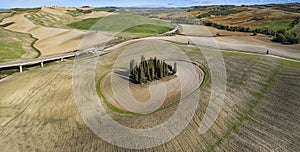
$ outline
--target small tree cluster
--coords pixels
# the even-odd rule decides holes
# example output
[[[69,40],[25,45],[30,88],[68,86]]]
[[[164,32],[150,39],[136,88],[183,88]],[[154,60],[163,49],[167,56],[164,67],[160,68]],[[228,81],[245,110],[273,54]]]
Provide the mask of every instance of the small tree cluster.
[[[177,70],[176,62],[174,63],[174,67],[171,67],[173,66],[167,64],[165,61],[161,61],[155,57],[148,60],[146,60],[144,56],[141,56],[141,60],[140,64],[135,64],[135,61],[133,60],[130,61],[130,78],[134,81],[140,83],[140,84],[150,82],[156,80],[158,80],[167,76],[173,75],[176,74]]]
[[[275,42],[279,42],[285,44],[298,44],[300,41],[299,34],[298,34],[294,32],[288,32],[290,28],[291,29],[294,28],[295,25],[298,24],[300,19],[296,19],[290,24],[288,29],[283,29],[275,30],[267,28],[262,28],[250,29],[249,27],[233,26],[224,25],[216,23],[210,21],[204,20],[201,22],[206,26],[211,26],[220,29],[230,31],[249,32],[253,32],[253,36],[257,35],[257,33],[265,34],[274,36],[273,41]]]
[[[277,31],[274,38],[273,37],[273,41],[278,42],[280,42],[286,44],[298,44],[299,42],[299,38],[296,33],[289,33],[285,31],[287,30],[280,30],[278,31]]]

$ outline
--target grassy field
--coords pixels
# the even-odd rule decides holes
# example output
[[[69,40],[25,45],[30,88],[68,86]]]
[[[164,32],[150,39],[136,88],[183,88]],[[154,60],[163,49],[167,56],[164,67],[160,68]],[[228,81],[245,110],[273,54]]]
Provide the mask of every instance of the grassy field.
[[[100,11],[113,12],[117,9],[116,8],[104,7],[102,8],[94,8],[93,11]]]
[[[69,27],[83,30],[88,30],[95,24],[103,18],[88,18],[90,19],[85,19],[81,21],[70,23],[72,24],[68,24]]]
[[[7,10],[3,11],[0,11],[0,22],[5,18],[10,16],[14,14],[14,12],[10,11],[5,11]]]
[[[25,34],[13,32],[6,30],[2,27],[0,27],[0,35],[1,33],[0,42],[0,62],[6,62],[13,61],[18,59],[33,58],[37,56],[38,56],[38,52],[32,47],[32,43],[36,40],[33,38],[28,34]]]
[[[292,23],[294,19],[279,19],[275,20],[272,20],[266,21],[256,26],[255,27],[255,28],[262,29],[268,29],[276,31],[280,29],[288,29],[290,24]]]
[[[87,19],[69,24],[68,26],[74,28],[85,30],[95,30],[113,32],[119,31],[123,31],[123,37],[124,36],[130,36],[130,34],[134,34],[142,36],[146,36],[156,34],[167,32],[173,28],[173,26],[171,23],[152,19],[136,15],[123,14],[119,14],[117,15],[112,15],[107,17],[101,18],[93,18]],[[123,28],[126,27],[130,27],[126,29]],[[132,26],[132,25],[138,25],[133,27]],[[121,23],[123,24],[118,24]]]
[[[290,31],[288,32],[295,33],[299,36],[300,34],[300,23],[299,23],[295,25],[294,26],[294,27],[288,30]]]
[[[18,59],[22,59],[33,58],[37,56],[38,56],[38,52],[32,47],[32,43],[36,40],[29,35],[30,34],[25,34],[9,31],[4,29],[4,27],[0,27],[0,36],[1,34],[0,41],[0,62],[6,62],[13,61]],[[0,13],[0,21],[3,19],[12,15],[12,13]]]

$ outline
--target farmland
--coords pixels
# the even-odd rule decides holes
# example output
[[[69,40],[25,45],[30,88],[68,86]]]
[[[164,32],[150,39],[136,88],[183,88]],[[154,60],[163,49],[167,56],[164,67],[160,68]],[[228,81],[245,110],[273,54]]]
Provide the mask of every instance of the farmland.
[[[300,151],[300,113],[299,109],[300,87],[300,44],[283,44],[272,41],[272,36],[259,33],[226,30],[197,24],[204,20],[226,26],[246,27],[250,29],[266,29],[277,31],[285,29],[284,33],[299,33],[300,23],[296,22],[300,16],[298,4],[269,5],[217,6],[197,6],[180,8],[144,9],[116,8],[112,7],[96,8],[86,6],[79,8],[69,7],[47,7],[27,9],[16,9],[0,11],[0,62],[16,61],[64,54],[77,51],[75,57],[44,63],[43,67],[36,65],[25,65],[22,73],[17,71],[20,66],[0,69],[0,139],[1,151],[141,151],[145,152],[162,151]],[[175,74],[159,77],[162,71],[160,64],[175,67],[176,62]],[[116,127],[106,123],[111,119],[116,124],[128,129],[132,136],[126,136]],[[176,22],[181,31],[167,35],[158,35],[173,29]],[[132,147],[119,145],[112,139],[117,139],[125,143],[132,143]],[[161,60],[141,64],[142,56],[149,60],[155,58]],[[135,77],[130,76],[131,59],[133,64]],[[149,73],[154,65],[156,77]],[[155,131],[160,127],[164,128],[164,132]],[[108,135],[109,139],[103,138],[100,133]],[[155,140],[139,140],[148,137]],[[140,78],[148,75],[147,81]],[[178,130],[177,124],[184,125]],[[139,135],[140,131],[147,134]],[[95,47],[102,47],[98,51]],[[195,110],[190,112],[189,108]]]
[[[288,150],[297,151],[297,142],[299,138],[299,131],[297,127],[297,117],[290,117],[290,115],[300,115],[294,106],[298,105],[297,100],[300,94],[296,91],[280,90],[284,88],[291,88],[288,90],[299,90],[299,62],[292,62],[261,55],[246,55],[242,53],[233,53],[224,51],[223,54],[227,68],[228,79],[227,86],[227,92],[224,105],[218,119],[209,131],[201,136],[196,129],[204,114],[211,91],[210,80],[202,90],[201,97],[194,119],[181,134],[166,144],[144,151],[159,150],[193,150],[197,149],[202,151],[217,150],[232,150],[237,149],[250,150],[258,150],[287,149],[286,144],[290,143],[295,146],[288,146]],[[70,150],[89,149],[105,151],[114,150],[123,151],[127,150],[109,144],[95,136],[83,122],[78,113],[72,97],[71,74],[72,60],[61,64],[53,64],[42,69],[36,69],[23,74],[15,74],[13,78],[0,82],[0,86],[8,88],[12,91],[1,92],[1,101],[2,113],[2,125],[1,136],[7,136],[0,143],[6,143],[2,150],[50,150]],[[120,114],[107,107],[108,113],[117,121],[125,126],[137,128],[153,126],[165,121],[176,109],[176,105],[161,111],[146,115],[128,115]],[[110,70],[114,59],[124,48],[118,48],[112,53],[101,57],[97,70],[98,77]],[[199,53],[200,49],[193,49],[189,47],[179,45],[193,61],[198,61],[206,67],[205,59]],[[25,79],[32,80],[30,84],[14,93],[14,96],[23,97],[22,101],[9,98],[16,86],[28,82],[21,81]],[[276,124],[276,129],[267,129]],[[17,146],[12,143],[17,140]],[[29,88],[43,88],[38,90]],[[31,133],[30,137],[26,136]],[[49,85],[39,86],[43,84]]]
[[[110,16],[106,18],[91,18],[69,24],[68,26],[74,28],[84,30],[94,30],[114,32],[122,32],[121,36],[130,37],[133,35],[138,35],[142,37],[149,36],[156,34],[160,34],[169,31],[173,29],[173,25],[170,23],[151,19],[136,15],[124,14],[125,15],[122,14],[118,15]],[[128,29],[123,29],[123,25],[125,28],[127,24],[136,24],[137,26],[126,28]],[[119,21],[117,22],[121,22],[124,24],[116,25],[112,25],[112,23],[116,23],[117,19]],[[106,20],[110,20],[107,23]],[[106,24],[101,24],[101,23],[105,23]]]

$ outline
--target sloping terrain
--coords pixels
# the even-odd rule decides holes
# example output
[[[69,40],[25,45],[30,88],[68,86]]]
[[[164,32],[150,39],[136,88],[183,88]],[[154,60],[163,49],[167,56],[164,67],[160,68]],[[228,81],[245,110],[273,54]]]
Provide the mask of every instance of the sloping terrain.
[[[35,13],[31,13],[26,15],[25,17],[35,24],[37,25],[41,25],[46,27],[63,28],[68,28],[68,26],[67,25],[73,22],[83,20],[81,19],[93,18],[97,18],[102,17],[113,14],[113,13],[101,11],[88,13],[86,14],[78,12],[75,8],[53,7],[42,7],[41,10]],[[75,13],[77,12],[78,15],[74,16],[71,15]]]
[[[36,57],[40,54],[39,53],[32,45],[36,39],[32,38],[29,34],[24,34],[6,30],[4,28],[6,27],[0,27],[0,36],[1,34],[0,41],[0,62],[7,62],[22,59],[27,59]],[[12,16],[15,13],[13,12],[0,11],[0,21],[1,21],[5,18]]]
[[[87,48],[103,43],[107,40],[108,34],[100,32],[88,33],[83,31],[67,29],[46,27],[34,24],[23,16],[27,14],[19,14],[21,15],[16,15],[4,19],[1,24],[15,23],[4,28],[5,29],[18,32],[31,34],[33,37],[39,39],[34,43],[34,47],[35,47],[41,52],[41,56],[45,56],[73,51],[80,49]],[[86,41],[83,45],[82,40],[84,36],[87,39],[91,39],[91,41],[87,43]]]
[[[203,135],[199,134],[198,129],[206,109],[211,90],[210,80],[201,91],[201,98],[194,117],[190,124],[175,138],[163,145],[157,147],[139,151],[205,151],[214,150],[221,151],[225,150],[234,151],[272,151],[276,150],[283,151],[299,151],[299,114],[298,106],[300,74],[299,62],[292,62],[261,55],[250,55],[225,51],[223,54],[227,69],[227,93],[220,115],[212,127]],[[22,73],[17,73],[5,79],[0,81],[0,115],[1,123],[0,138],[1,150],[6,151],[94,151],[138,151],[120,148],[112,145],[99,138],[85,125],[80,117],[75,104],[72,91],[72,62],[68,61],[58,64],[54,63],[43,68],[36,69]],[[175,106],[161,111],[146,115],[129,115],[119,114],[107,108],[108,113],[117,121],[123,125],[136,128],[154,126],[163,122],[171,116],[176,108]],[[200,63],[206,68],[206,61],[197,49],[182,45],[178,45],[192,60]],[[109,71],[109,65],[113,64],[118,52],[113,52],[100,58],[99,64],[108,67],[96,71]]]
[[[215,16],[207,18],[204,19],[207,20],[211,21],[225,25],[244,26],[247,27],[253,27],[260,24],[273,19],[292,19],[299,18],[300,16],[300,14],[298,13],[286,12],[286,11],[270,9],[254,9],[250,11],[244,11],[240,13],[233,14],[221,16]]]

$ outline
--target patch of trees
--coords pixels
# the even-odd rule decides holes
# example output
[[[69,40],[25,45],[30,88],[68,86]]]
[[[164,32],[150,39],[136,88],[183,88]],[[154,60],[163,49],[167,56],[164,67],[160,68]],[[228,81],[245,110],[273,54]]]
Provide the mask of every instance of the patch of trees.
[[[138,64],[136,64],[134,60],[131,60],[130,63],[130,76],[131,80],[137,83],[144,84],[152,81],[161,79],[168,76],[175,75],[177,71],[177,69],[176,62],[175,62],[173,68],[172,66],[167,64],[165,61],[161,61],[155,57],[150,59],[146,60],[144,56],[141,56],[141,62]]]
[[[233,31],[246,32],[252,32],[250,28],[249,27],[233,26],[224,25],[216,23],[209,21],[208,21],[205,20],[201,22],[206,26],[210,26],[214,27],[218,29],[221,29],[229,31]]]
[[[92,13],[92,10],[88,10],[80,9],[76,8],[77,11],[82,13],[87,14]],[[89,8],[87,7],[81,7],[84,8]]]
[[[290,29],[294,28],[294,26],[298,24],[300,22],[300,18],[296,18],[298,19],[294,19],[293,21],[289,26]]]
[[[299,43],[299,39],[296,33],[289,33],[285,31],[287,30],[281,30],[277,31],[274,38],[273,39],[274,42],[280,42],[286,44],[297,44]]]
[[[197,18],[211,17],[210,16],[212,15],[217,16],[221,16],[233,14],[239,13],[245,11],[243,10],[222,10],[220,11],[209,11],[208,13],[204,13],[197,16]]]
[[[208,9],[210,10],[206,13],[201,14],[196,17],[199,18],[209,17],[213,15],[216,16],[221,16],[233,14],[239,13],[245,11],[245,9],[239,10],[235,9],[231,9],[235,6],[227,5],[228,6],[224,5],[222,5],[218,7],[213,7]]]
[[[216,28],[219,29],[230,31],[246,32],[250,32],[254,33],[251,35],[257,35],[257,33],[265,34],[266,35],[270,35],[274,37],[272,41],[281,43],[286,44],[298,44],[299,42],[299,37],[296,33],[292,33],[288,32],[287,31],[286,29],[282,29],[275,31],[271,29],[263,28],[265,29],[250,29],[249,27],[233,26],[224,25],[205,20],[201,22],[206,26],[211,26]],[[295,19],[292,23],[291,26],[293,26],[299,23],[299,19]]]

